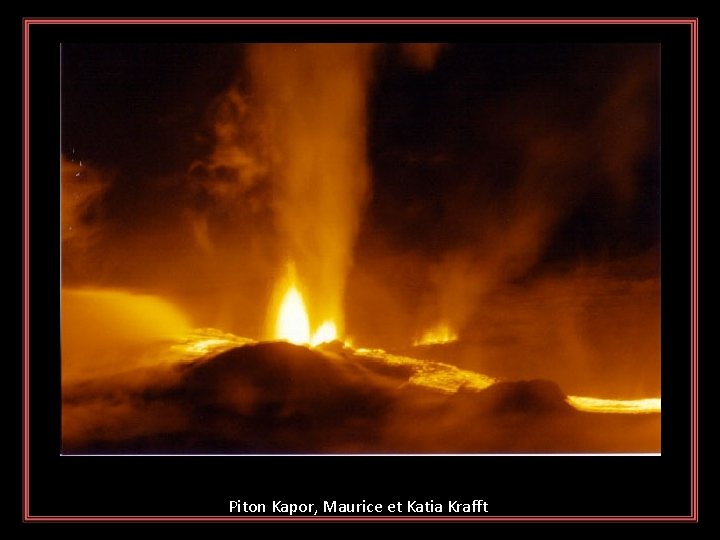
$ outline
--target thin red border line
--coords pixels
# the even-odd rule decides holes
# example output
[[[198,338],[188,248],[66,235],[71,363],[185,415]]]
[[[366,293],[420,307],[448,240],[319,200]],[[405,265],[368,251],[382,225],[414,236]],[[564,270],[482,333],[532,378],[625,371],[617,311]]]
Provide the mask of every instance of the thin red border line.
[[[60,19],[26,18],[33,24],[93,24],[97,25],[118,24],[198,24],[308,24],[446,24],[582,24],[692,24],[698,19],[686,18],[669,18],[647,19],[620,18],[576,19],[570,18],[548,19],[507,19],[497,18],[477,19],[473,18],[433,19],[418,18],[412,19],[373,18],[357,19],[327,19],[323,18],[309,19],[256,18],[236,19],[231,18],[187,19],[182,18],[164,19],[143,18],[137,19],[94,19],[90,18],[72,19],[58,18]]]
[[[698,290],[697,285],[698,269],[697,265],[698,237],[697,196],[698,184],[697,153],[697,141],[698,133],[697,128],[698,110],[697,106],[698,92],[698,43],[697,18],[691,24],[691,113],[690,117],[691,183],[691,284],[691,387],[691,451],[690,462],[691,502],[690,513],[696,522],[698,518],[698,488],[697,479],[698,427],[697,423],[698,411],[698,396],[697,320],[698,316],[697,305],[697,298]]]
[[[23,305],[23,423],[23,480],[24,486],[23,507],[24,519],[30,519],[29,510],[29,374],[29,220],[29,25],[28,21],[24,21],[23,44]]]
[[[698,21],[696,18],[691,27],[692,37],[692,55],[691,124],[691,145],[692,167],[691,171],[692,197],[692,230],[691,234],[692,250],[691,301],[692,311],[691,320],[692,342],[691,359],[692,394],[691,398],[693,407],[691,420],[693,445],[691,455],[692,509],[692,513],[696,520],[699,518],[698,487],[698,381],[698,221],[698,123],[699,116],[698,107],[698,38]]]
[[[24,304],[23,331],[23,444],[23,480],[24,484],[23,513],[26,521],[259,521],[305,520],[299,517],[284,518],[280,517],[264,518],[209,516],[185,517],[180,516],[134,517],[53,516],[33,517],[29,514],[29,277],[29,29],[32,24],[235,24],[241,23],[254,24],[447,24],[689,24],[691,29],[691,293],[691,516],[579,516],[532,517],[528,516],[466,518],[462,517],[434,518],[415,517],[361,518],[348,517],[326,518],[307,518],[307,520],[338,521],[356,520],[443,521],[698,521],[698,326],[698,151],[698,19],[496,19],[215,19],[41,19],[25,18],[23,22],[23,169],[23,214],[23,300]]]
[[[514,521],[535,522],[582,521],[648,522],[676,521],[696,521],[688,516],[606,516],[483,516],[452,517],[444,516],[420,516],[416,517],[404,515],[405,516],[354,516],[350,517],[318,516],[202,516],[134,516],[123,517],[103,516],[74,517],[70,516],[48,516],[40,518],[34,518],[33,521],[93,521],[97,522],[130,521],[144,522],[153,521],[169,521],[196,522],[209,520],[227,522],[270,522],[274,521],[287,522],[295,522],[299,521],[310,522],[354,521],[398,521],[455,522],[459,521],[474,522],[510,522]]]

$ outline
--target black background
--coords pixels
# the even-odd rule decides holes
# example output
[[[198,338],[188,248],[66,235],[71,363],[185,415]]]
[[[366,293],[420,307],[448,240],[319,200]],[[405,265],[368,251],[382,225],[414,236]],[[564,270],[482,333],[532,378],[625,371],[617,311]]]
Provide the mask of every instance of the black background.
[[[690,199],[690,27],[686,25],[248,25],[197,26],[193,25],[32,25],[30,33],[30,341],[30,503],[29,516],[227,516],[230,499],[269,503],[273,500],[320,503],[325,500],[390,503],[409,500],[434,501],[485,499],[491,516],[687,516],[690,512]],[[132,42],[152,43],[193,41],[208,42],[356,42],[660,42],[662,47],[662,401],[662,457],[616,456],[427,456],[143,457],[73,457],[60,455],[60,387],[59,80],[59,43]]]

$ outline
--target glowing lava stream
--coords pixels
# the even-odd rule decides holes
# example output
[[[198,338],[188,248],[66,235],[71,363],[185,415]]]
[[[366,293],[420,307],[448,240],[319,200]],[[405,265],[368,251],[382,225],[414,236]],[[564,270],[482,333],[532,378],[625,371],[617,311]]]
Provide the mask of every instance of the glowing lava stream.
[[[579,396],[567,396],[567,401],[578,410],[590,412],[619,413],[661,413],[661,398],[650,398],[631,400],[608,399]]]
[[[347,355],[366,360],[379,360],[391,365],[404,365],[411,369],[412,373],[408,382],[413,385],[426,387],[450,394],[456,392],[460,389],[480,391],[501,380],[476,372],[463,369],[444,363],[391,354],[381,349],[353,348],[346,343],[344,349]],[[211,354],[218,354],[229,349],[258,342],[251,339],[238,337],[218,330],[206,328],[195,330],[181,339],[170,348],[176,358],[179,353],[181,361],[195,360]],[[581,411],[600,413],[636,414],[661,412],[661,398],[650,398],[630,400],[600,398],[583,396],[567,396],[568,404]],[[334,333],[330,323],[323,323],[310,341],[306,323],[306,315],[294,317],[292,310],[300,306],[304,307],[301,295],[290,294],[291,290],[287,295],[291,299],[287,302],[288,316],[278,316],[278,323],[282,320],[291,322],[292,334],[298,327],[293,325],[298,321],[303,330],[301,346],[315,346],[333,340]],[[299,337],[300,332],[294,334]]]

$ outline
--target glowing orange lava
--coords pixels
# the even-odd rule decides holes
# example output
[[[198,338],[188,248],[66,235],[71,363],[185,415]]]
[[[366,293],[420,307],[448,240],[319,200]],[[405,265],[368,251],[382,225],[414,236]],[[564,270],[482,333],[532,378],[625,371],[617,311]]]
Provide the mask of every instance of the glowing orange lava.
[[[296,286],[291,285],[286,292],[280,305],[277,317],[275,329],[275,338],[279,340],[284,340],[294,344],[306,344],[310,342],[310,329],[308,316],[302,296]]]
[[[313,335],[310,343],[313,347],[324,343],[328,343],[334,341],[338,339],[336,325],[331,321],[326,321],[319,327]]]
[[[312,334],[309,315],[301,292],[301,288],[294,267],[291,262],[284,278],[278,285],[278,290],[283,291],[277,312],[273,335],[274,339],[285,341],[298,345],[309,345],[314,347],[324,343],[332,342],[339,339],[336,324],[331,320],[325,320]]]
[[[461,388],[467,391],[481,391],[502,380],[478,372],[464,369],[445,363],[392,354],[381,349],[353,348],[346,340],[345,351],[355,357],[380,361],[392,366],[402,365],[410,369],[409,384],[425,387],[449,394],[457,392]],[[185,361],[211,354],[217,354],[228,349],[257,342],[251,339],[239,337],[216,329],[207,328],[194,330],[184,335],[171,348],[176,361]],[[613,399],[584,396],[567,396],[568,403],[578,410],[596,413],[634,414],[661,413],[661,398],[629,399]],[[321,325],[310,340],[304,332],[299,344],[316,346],[333,340],[334,325],[330,321]],[[304,306],[298,292],[298,297],[291,294],[287,309],[290,313],[299,306]],[[290,325],[289,337],[277,338],[288,341],[297,327]],[[303,315],[299,320],[304,321],[307,315]],[[293,318],[288,315],[287,319],[292,322]],[[305,329],[305,322],[300,324]]]
[[[579,410],[591,412],[639,414],[640,413],[657,413],[661,412],[661,398],[650,398],[631,400],[625,400],[611,399],[577,396],[568,396],[567,399],[570,404]]]

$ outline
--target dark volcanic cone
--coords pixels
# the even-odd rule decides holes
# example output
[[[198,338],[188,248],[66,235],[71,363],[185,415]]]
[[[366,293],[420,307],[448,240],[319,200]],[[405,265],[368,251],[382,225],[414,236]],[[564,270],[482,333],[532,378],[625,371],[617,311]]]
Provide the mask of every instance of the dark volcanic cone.
[[[532,381],[499,382],[474,396],[480,408],[491,414],[504,414],[508,413],[527,414],[571,413],[576,410],[567,403],[565,395],[556,383],[544,380],[530,380]]]
[[[64,451],[68,453],[388,453],[426,453],[658,451],[659,415],[592,414],[577,411],[566,402],[564,394],[554,382],[541,380],[496,383],[483,390],[462,388],[451,393],[413,383],[413,366],[398,365],[334,345],[320,350],[282,343],[262,343],[239,347],[188,364],[141,370],[64,387],[63,431]]]

